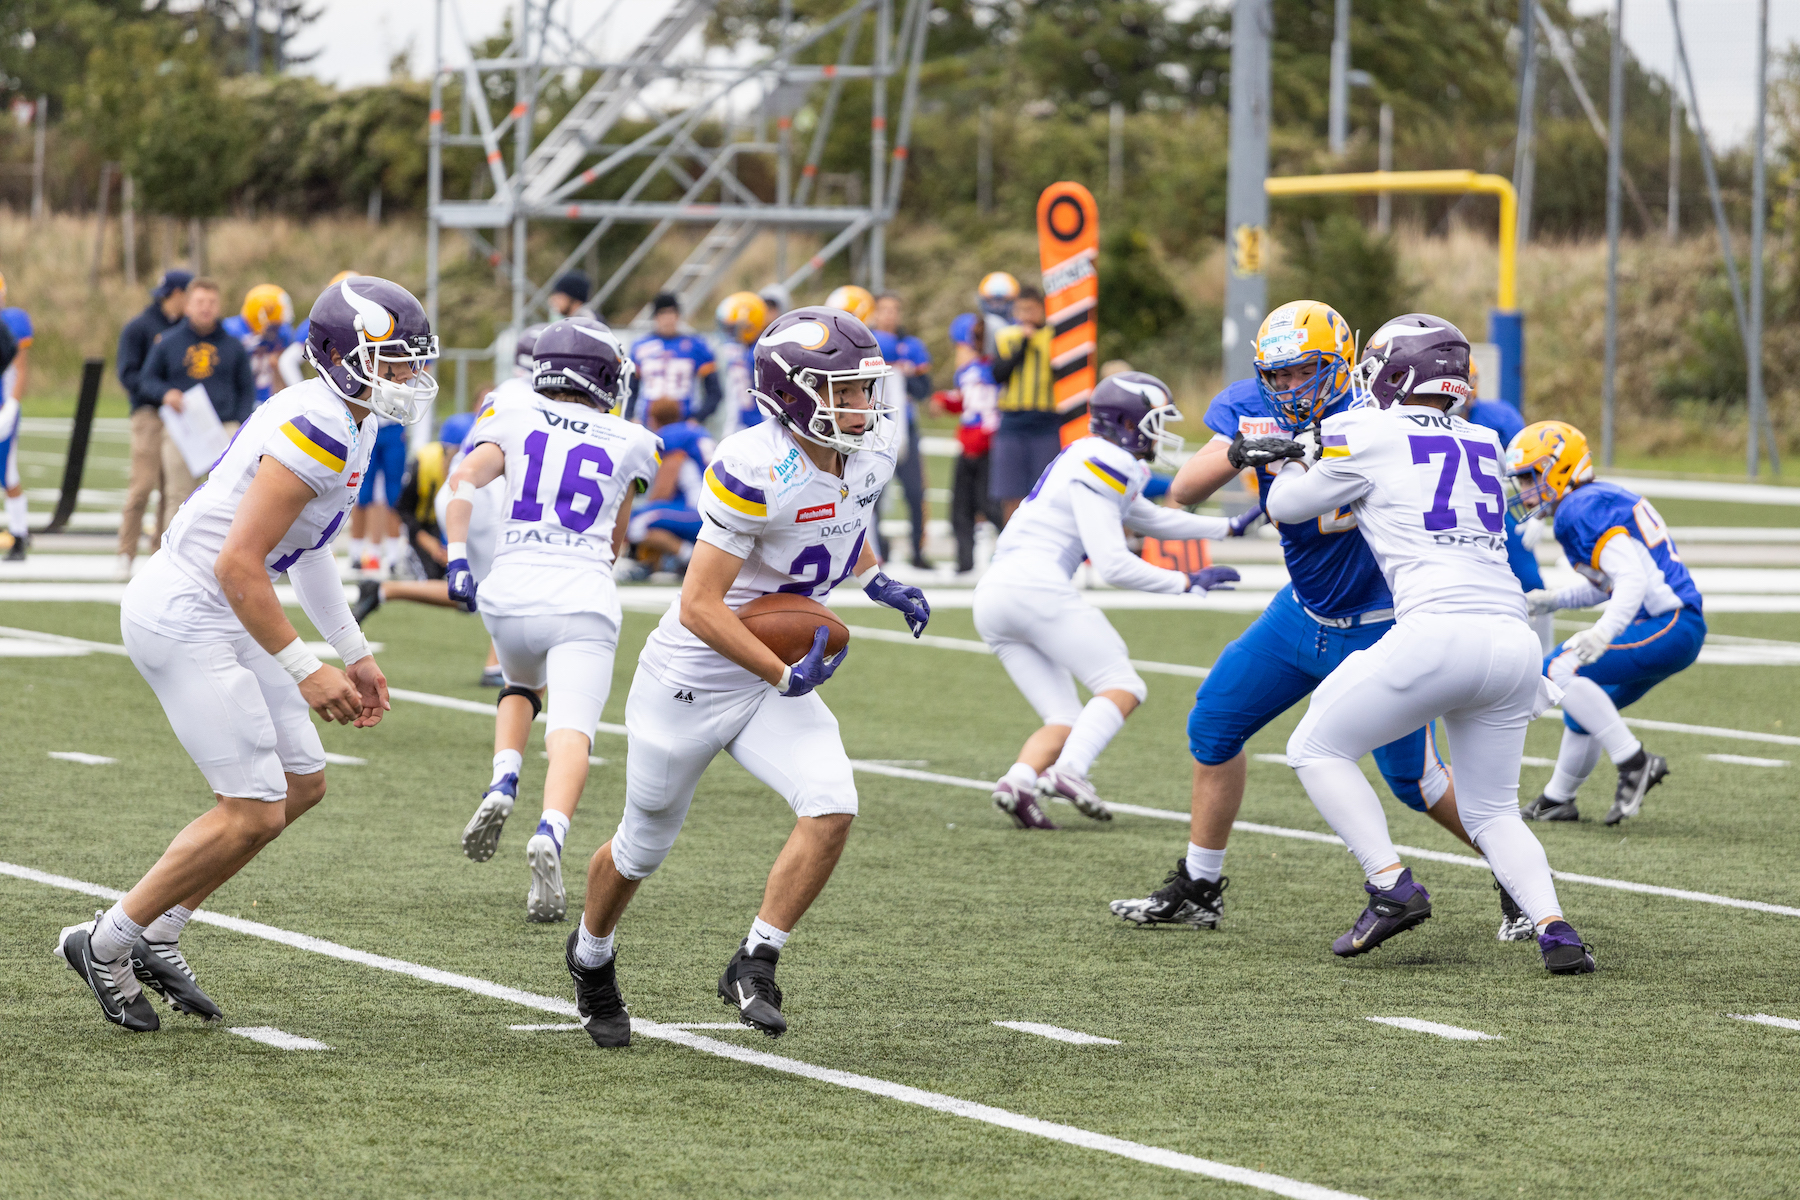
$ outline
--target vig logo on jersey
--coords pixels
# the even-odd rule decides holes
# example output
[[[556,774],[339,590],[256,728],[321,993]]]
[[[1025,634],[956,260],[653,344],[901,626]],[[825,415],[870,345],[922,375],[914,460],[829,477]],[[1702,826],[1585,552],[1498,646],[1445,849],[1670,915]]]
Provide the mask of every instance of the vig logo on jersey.
[[[836,506],[834,502],[798,509],[795,519],[796,523],[818,522],[834,518]]]

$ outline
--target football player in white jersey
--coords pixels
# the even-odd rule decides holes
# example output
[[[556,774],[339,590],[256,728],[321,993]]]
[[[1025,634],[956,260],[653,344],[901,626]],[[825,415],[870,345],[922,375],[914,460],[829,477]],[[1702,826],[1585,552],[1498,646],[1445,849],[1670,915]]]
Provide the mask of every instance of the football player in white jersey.
[[[775,591],[824,600],[836,585],[853,576],[872,598],[901,612],[917,637],[931,615],[923,594],[881,573],[870,543],[873,503],[894,470],[891,374],[868,327],[842,310],[804,306],[773,320],[755,346],[755,393],[769,420],[720,441],[698,503],[704,523],[680,595],[642,651],[627,703],[628,758],[625,811],[617,832],[590,862],[584,917],[565,948],[582,1022],[598,1046],[629,1045],[629,1020],[616,980],[613,941],[616,924],[639,886],[663,862],[677,837],[702,774],[721,750],[786,799],[798,820],[771,872],[758,915],[719,981],[718,994],[745,1023],[775,1037],[788,1028],[774,971],[788,935],[828,881],[857,810],[857,791],[835,718],[814,690],[828,680],[847,652],[825,658],[826,629],[821,627],[807,656],[787,665],[738,621],[736,608]]]
[[[659,463],[656,435],[611,413],[630,399],[626,354],[609,329],[595,322],[568,320],[549,326],[535,342],[534,403],[497,412],[472,431],[473,447],[448,480],[446,583],[452,598],[480,611],[498,652],[505,679],[497,728],[504,732],[510,715],[524,732],[539,713],[539,692],[550,687],[543,815],[526,849],[532,876],[526,903],[528,921],[563,920],[567,905],[560,865],[562,846],[587,778],[591,742],[611,686],[621,613],[612,577],[613,562],[624,541],[633,495],[655,477]],[[468,529],[480,488],[504,477],[508,497],[490,571],[478,587],[469,560]],[[487,859],[512,808],[513,796],[491,789],[470,825],[484,841]],[[521,757],[509,748],[496,755],[496,772],[509,765],[515,793]]]
[[[993,789],[993,802],[1022,828],[1053,828],[1039,802],[1062,797],[1091,819],[1110,820],[1111,814],[1088,779],[1091,765],[1147,694],[1146,685],[1130,663],[1126,645],[1101,612],[1082,599],[1070,578],[1085,557],[1111,586],[1163,593],[1204,592],[1239,579],[1233,567],[1208,567],[1193,574],[1160,568],[1129,553],[1123,528],[1167,539],[1224,538],[1233,534],[1230,521],[1157,506],[1141,496],[1155,459],[1172,460],[1180,451],[1183,439],[1164,430],[1165,422],[1181,419],[1162,380],[1141,372],[1126,372],[1103,379],[1089,401],[1091,435],[1071,442],[1046,470],[1000,534],[990,567],[975,590],[972,615],[978,632],[1043,722]],[[1077,678],[1093,697],[1083,707],[1074,686]]]
[[[1396,624],[1373,645],[1348,657],[1318,688],[1287,746],[1287,758],[1315,805],[1356,856],[1367,877],[1368,907],[1331,949],[1342,957],[1363,954],[1431,916],[1430,895],[1411,878],[1389,838],[1385,815],[1356,762],[1364,753],[1436,718],[1449,737],[1461,824],[1536,929],[1544,966],[1554,974],[1594,971],[1594,957],[1562,914],[1545,853],[1518,811],[1517,787],[1527,725],[1560,696],[1539,671],[1539,645],[1506,555],[1504,453],[1494,432],[1447,414],[1450,404],[1469,395],[1467,340],[1447,320],[1443,332],[1402,365],[1390,357],[1383,373],[1404,376],[1357,407],[1324,420],[1315,464],[1286,461],[1266,494],[1269,518],[1291,524],[1350,506],[1395,598]],[[1311,458],[1311,448],[1294,442],[1295,457]]]
[[[146,984],[182,1011],[217,1021],[222,1012],[198,987],[177,940],[194,909],[326,793],[324,750],[308,713],[362,729],[377,724],[387,706],[387,685],[345,603],[330,544],[343,524],[369,460],[379,415],[410,422],[425,415],[437,385],[423,369],[438,351],[420,302],[396,283],[363,275],[326,291],[312,308],[307,353],[320,377],[286,389],[257,409],[174,519],[157,553],[126,589],[120,617],[124,646],[164,708],[176,735],[217,796],[216,806],[186,826],[144,878],[92,924],[63,929],[57,951],[90,987],[107,1019],[132,1031],[155,1031],[159,1018],[142,992]],[[311,621],[333,646],[345,667],[324,666],[297,636],[272,586],[285,571]]]

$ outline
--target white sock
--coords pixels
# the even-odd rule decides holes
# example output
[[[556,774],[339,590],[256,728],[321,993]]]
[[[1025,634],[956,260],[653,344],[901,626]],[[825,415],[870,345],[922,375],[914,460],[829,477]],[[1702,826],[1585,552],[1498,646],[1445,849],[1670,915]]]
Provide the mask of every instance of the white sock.
[[[1035,786],[1038,777],[1036,771],[1026,763],[1017,762],[1008,769],[1003,779],[1011,782],[1021,789],[1029,791]]]
[[[570,824],[570,817],[556,810],[544,809],[536,833],[547,834],[553,838],[560,856]]]
[[[367,551],[367,539],[352,537],[348,539],[348,556],[353,565],[360,566]]]
[[[133,921],[126,915],[120,900],[101,917],[91,937],[90,945],[92,957],[99,961],[110,962],[127,952],[132,944],[143,933],[144,927]]]
[[[1642,744],[1627,728],[1612,701],[1596,682],[1577,675],[1566,685],[1562,706],[1591,735],[1598,741],[1615,763],[1623,762],[1635,756]]]
[[[1401,858],[1391,842],[1384,813],[1379,800],[1356,762],[1346,759],[1324,759],[1296,768],[1296,774],[1317,809],[1358,860],[1367,878],[1372,880]]]
[[[778,953],[782,950],[790,935],[788,931],[780,930],[758,918],[754,919],[746,945],[746,952],[752,952],[760,946],[767,945]]]
[[[1404,870],[1404,866],[1393,866],[1386,870],[1374,873],[1368,876],[1370,883],[1379,890],[1389,891],[1398,883]]]
[[[1126,718],[1114,701],[1097,695],[1089,701],[1074,724],[1056,765],[1086,777],[1098,755],[1122,728]]]
[[[588,931],[584,919],[578,923],[578,939],[574,954],[576,962],[583,967],[592,968],[602,966],[614,957],[614,932],[601,937]]]
[[[1543,846],[1516,812],[1502,814],[1485,824],[1474,836],[1478,846],[1497,878],[1536,926],[1562,913]]]
[[[495,754],[493,760],[493,774],[489,785],[490,790],[502,781],[507,774],[517,775],[522,771],[522,753],[514,750],[504,750]]]
[[[16,537],[24,537],[29,535],[28,510],[28,498],[23,494],[17,496],[6,496],[6,509],[9,531]]]
[[[1554,800],[1563,801],[1573,800],[1582,784],[1597,764],[1601,746],[1592,736],[1569,729],[1565,726],[1553,776],[1545,788],[1545,795]]]
[[[394,536],[385,539],[382,544],[382,557],[385,564],[392,564],[401,561],[404,555],[406,543],[402,537]]]
[[[143,930],[143,937],[150,942],[165,943],[176,942],[185,925],[193,915],[190,909],[177,905],[160,916]]]
[[[1224,848],[1216,850],[1204,848],[1190,841],[1187,848],[1186,868],[1189,879],[1215,881],[1221,879],[1223,863],[1227,852]]]

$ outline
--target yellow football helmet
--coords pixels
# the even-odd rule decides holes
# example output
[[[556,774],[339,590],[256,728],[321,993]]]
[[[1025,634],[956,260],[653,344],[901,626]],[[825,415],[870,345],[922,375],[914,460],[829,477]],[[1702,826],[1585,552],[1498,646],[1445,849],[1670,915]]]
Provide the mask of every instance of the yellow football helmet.
[[[338,271],[328,282],[327,287],[335,286],[340,283],[345,279],[358,276],[362,273],[352,269]]]
[[[1347,323],[1333,308],[1315,300],[1297,300],[1282,305],[1268,314],[1257,333],[1255,361],[1259,390],[1277,423],[1290,432],[1297,432],[1320,416],[1327,407],[1350,392],[1351,368],[1355,355],[1354,337]],[[1275,387],[1269,375],[1283,368],[1303,367],[1311,364],[1316,368],[1307,378],[1285,389]]]
[[[768,322],[768,307],[762,297],[752,292],[744,291],[728,295],[715,309],[715,319],[722,333],[746,345],[754,342]]]
[[[293,302],[285,290],[274,284],[261,284],[252,288],[247,294],[240,313],[254,335],[261,335],[274,325],[291,324],[294,318]]]
[[[873,295],[865,288],[855,285],[844,285],[832,291],[826,300],[825,306],[840,309],[849,313],[860,321],[867,322],[872,315],[874,307]]]
[[[1505,462],[1508,475],[1512,477],[1516,491],[1508,503],[1515,520],[1524,521],[1537,516],[1553,514],[1558,504],[1571,490],[1594,479],[1589,444],[1584,434],[1569,423],[1552,420],[1530,424],[1516,435],[1506,449]]]
[[[1020,286],[1016,278],[1008,272],[997,271],[989,273],[982,278],[978,288],[978,295],[982,301],[999,301],[1009,303],[1017,298]]]

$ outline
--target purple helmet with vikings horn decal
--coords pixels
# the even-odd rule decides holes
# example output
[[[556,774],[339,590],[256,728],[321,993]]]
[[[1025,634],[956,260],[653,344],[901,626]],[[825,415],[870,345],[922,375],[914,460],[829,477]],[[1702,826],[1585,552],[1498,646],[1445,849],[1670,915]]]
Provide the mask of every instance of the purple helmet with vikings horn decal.
[[[328,386],[342,399],[367,406],[378,415],[411,424],[424,417],[437,391],[437,380],[424,369],[439,353],[439,345],[420,302],[405,288],[391,281],[368,275],[352,275],[326,287],[311,309],[305,356]],[[388,373],[409,367],[412,373],[403,382],[390,378]]]
[[[1385,409],[1414,395],[1443,397],[1451,409],[1469,400],[1472,395],[1470,379],[1470,343],[1451,322],[1429,314],[1412,313],[1387,321],[1370,337],[1353,374],[1353,387],[1359,399]]]
[[[841,309],[809,305],[786,313],[773,320],[754,344],[751,394],[761,408],[800,437],[845,452],[886,449],[894,435],[893,405],[882,390],[893,369],[885,362],[874,336],[863,322]],[[866,406],[841,403],[844,385],[865,384]]]
[[[1164,422],[1182,419],[1166,385],[1154,376],[1144,372],[1131,371],[1111,375],[1101,381],[1091,395],[1088,406],[1090,434],[1121,447],[1140,459],[1157,459],[1173,465],[1183,446],[1183,438],[1163,430]]]
[[[603,412],[623,407],[630,398],[635,366],[609,327],[591,319],[564,319],[547,326],[535,341],[532,387],[537,392],[572,391],[589,397]]]

